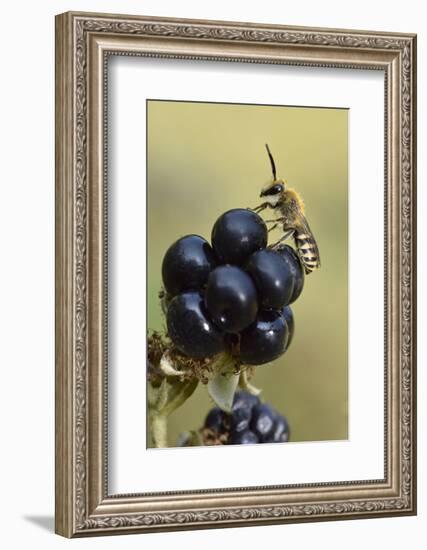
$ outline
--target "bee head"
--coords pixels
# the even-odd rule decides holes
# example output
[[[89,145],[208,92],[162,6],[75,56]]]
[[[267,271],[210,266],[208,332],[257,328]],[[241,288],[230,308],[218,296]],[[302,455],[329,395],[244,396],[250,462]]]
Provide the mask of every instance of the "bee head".
[[[272,171],[273,179],[266,185],[265,185],[261,191],[260,196],[264,198],[266,202],[267,202],[274,206],[279,202],[281,196],[285,189],[285,181],[277,178],[276,172],[276,168],[274,160],[269,148],[268,143],[266,146],[267,152],[270,160]]]

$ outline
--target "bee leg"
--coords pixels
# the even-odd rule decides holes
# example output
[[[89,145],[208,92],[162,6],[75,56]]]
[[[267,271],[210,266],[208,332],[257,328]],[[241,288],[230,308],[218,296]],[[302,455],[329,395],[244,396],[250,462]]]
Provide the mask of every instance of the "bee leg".
[[[277,222],[267,230],[269,231],[267,232],[270,232],[276,228],[279,224]]]
[[[282,236],[277,242],[270,246],[270,248],[274,249],[278,247],[281,243],[290,237],[294,232],[294,230],[290,230],[286,232],[282,235]]]
[[[267,208],[268,204],[269,203],[263,203],[254,208],[248,208],[251,210],[257,213],[258,213]]]

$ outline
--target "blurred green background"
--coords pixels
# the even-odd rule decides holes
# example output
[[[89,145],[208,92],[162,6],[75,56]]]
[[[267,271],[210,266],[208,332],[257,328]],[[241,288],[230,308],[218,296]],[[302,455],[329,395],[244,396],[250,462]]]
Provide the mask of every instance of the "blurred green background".
[[[319,246],[322,268],[306,277],[303,293],[292,307],[295,319],[295,337],[287,353],[272,364],[258,368],[251,382],[263,390],[262,397],[288,418],[291,429],[291,441],[347,440],[348,429],[348,110],[337,109],[162,101],[150,100],[147,105],[148,145],[148,325],[149,329],[164,330],[164,323],[157,295],[161,287],[161,262],[168,247],[178,238],[187,234],[196,233],[210,240],[211,228],[220,214],[232,208],[254,206],[260,203],[259,190],[272,176],[264,144],[268,142],[276,162],[278,176],[283,178],[303,196],[306,206],[306,215]],[[180,432],[200,427],[212,403],[204,386],[200,385],[193,396],[169,419],[169,445],[174,446]],[[275,230],[270,237],[270,243],[276,241],[279,234]],[[262,214],[266,220],[272,217],[270,209]]]

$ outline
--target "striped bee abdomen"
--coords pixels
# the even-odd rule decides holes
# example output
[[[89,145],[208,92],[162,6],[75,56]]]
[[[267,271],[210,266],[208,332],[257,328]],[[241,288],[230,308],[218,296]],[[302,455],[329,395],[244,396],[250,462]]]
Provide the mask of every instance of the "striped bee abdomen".
[[[320,256],[316,241],[311,233],[307,231],[295,231],[294,236],[296,248],[301,261],[307,274],[320,267]]]

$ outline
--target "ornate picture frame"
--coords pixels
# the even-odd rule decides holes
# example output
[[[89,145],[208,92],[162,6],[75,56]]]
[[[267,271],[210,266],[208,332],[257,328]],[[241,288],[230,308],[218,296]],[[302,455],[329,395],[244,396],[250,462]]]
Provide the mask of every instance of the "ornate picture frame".
[[[410,515],[416,514],[416,55],[416,36],[411,34],[304,28],[229,22],[188,20],[70,12],[56,16],[56,501],[56,533],[69,537],[284,523],[293,522]],[[361,481],[310,483],[294,485],[117,495],[108,493],[107,369],[105,270],[107,261],[105,212],[107,60],[110,55],[186,59],[243,63],[374,70],[384,72],[385,254],[384,276],[385,280],[384,451],[384,478]]]

